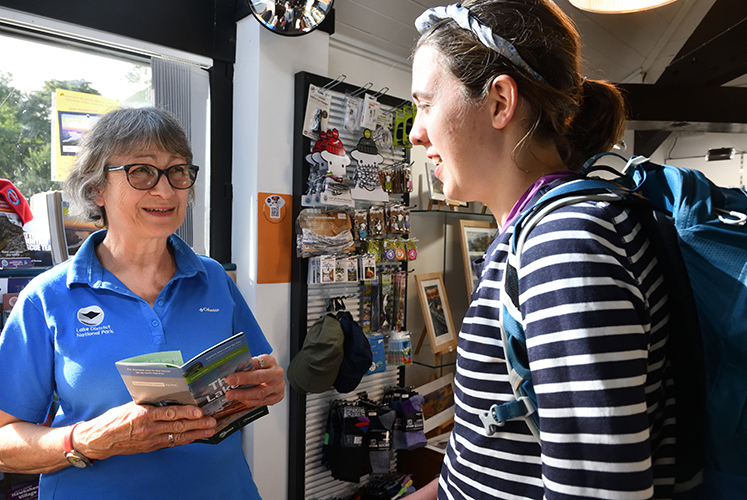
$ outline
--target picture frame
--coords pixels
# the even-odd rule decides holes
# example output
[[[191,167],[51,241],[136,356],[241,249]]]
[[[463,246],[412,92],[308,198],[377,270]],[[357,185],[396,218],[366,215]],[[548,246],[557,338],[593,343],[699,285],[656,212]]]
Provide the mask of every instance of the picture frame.
[[[425,447],[426,448],[441,454],[445,455],[451,433],[447,431],[446,433],[440,434],[431,438],[427,439],[427,443]]]
[[[415,275],[418,291],[423,313],[425,329],[429,337],[431,349],[434,354],[439,354],[452,351],[457,343],[457,338],[441,272]]]
[[[494,238],[497,227],[496,222],[470,220],[460,219],[460,230],[467,291],[468,298],[471,298],[473,292],[476,287],[479,278],[474,268],[473,263],[476,259],[481,258],[485,253]]]
[[[447,201],[445,195],[443,191],[443,183],[435,174],[436,166],[431,163],[426,163],[427,175],[429,194],[430,199],[436,201]]]
[[[460,202],[462,201],[448,199],[443,192],[443,183],[435,174],[436,167],[434,164],[426,162],[427,177],[429,193],[429,197],[431,201],[438,201],[440,206],[445,203],[451,206],[458,206],[465,207],[469,205],[465,202]]]
[[[423,415],[424,433],[448,424],[453,420],[455,404],[454,399],[454,374],[450,373],[441,377],[415,389],[417,393],[423,396],[423,402],[421,410]]]

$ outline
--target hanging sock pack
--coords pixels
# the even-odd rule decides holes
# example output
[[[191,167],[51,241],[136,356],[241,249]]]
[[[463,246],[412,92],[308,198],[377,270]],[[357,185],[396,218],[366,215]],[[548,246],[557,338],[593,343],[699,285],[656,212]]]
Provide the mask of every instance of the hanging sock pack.
[[[392,436],[392,448],[397,449],[411,450],[425,446],[427,442],[424,431],[424,423],[422,411],[423,396],[409,388],[391,387],[385,389],[383,401],[389,405],[396,413]]]
[[[340,401],[333,401],[330,405],[324,443],[322,449],[322,463],[331,470],[333,478],[343,481],[359,483],[361,477],[372,472],[366,441],[366,437],[370,423],[370,419],[366,414],[366,409],[354,402]]]

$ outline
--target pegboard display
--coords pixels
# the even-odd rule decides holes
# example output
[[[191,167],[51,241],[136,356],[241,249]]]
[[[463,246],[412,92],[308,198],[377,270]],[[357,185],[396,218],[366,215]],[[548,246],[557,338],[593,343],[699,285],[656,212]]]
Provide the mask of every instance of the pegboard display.
[[[397,250],[408,235],[393,235],[390,220],[384,237],[370,238],[354,233],[354,212],[383,209],[396,205],[406,208],[409,202],[408,189],[409,149],[404,145],[409,127],[406,110],[412,103],[387,95],[386,89],[374,90],[372,86],[357,87],[344,83],[341,78],[334,80],[304,72],[296,75],[294,142],[293,215],[296,222],[301,214],[348,214],[348,225],[339,231],[345,241],[335,241],[336,248],[356,247],[357,253],[380,250],[376,273],[394,274],[406,272],[408,261]],[[327,392],[302,394],[291,388],[290,399],[288,499],[320,499],[345,498],[355,492],[369,477],[363,476],[358,483],[336,480],[322,462],[322,448],[329,405],[336,399],[355,398],[358,393],[365,392],[370,400],[382,397],[384,387],[400,385],[403,376],[402,367],[391,365],[384,370],[366,374],[354,391],[343,395],[332,387]],[[294,257],[291,279],[291,359],[301,350],[307,330],[326,312],[331,299],[338,298],[357,322],[369,330],[376,330],[366,323],[367,291],[363,281],[365,268],[357,261],[346,265],[356,267],[356,279],[348,283],[344,276],[346,254],[337,259],[338,280],[328,275],[324,283],[318,273],[314,280],[313,257],[322,253],[302,246],[302,234],[296,225],[298,254]],[[366,108],[372,100],[377,102],[378,121],[370,121],[366,127],[351,127],[349,107],[357,96]],[[392,308],[389,327],[397,325],[397,311],[404,317],[404,303],[385,305]],[[381,130],[381,123],[395,123],[390,137]],[[387,262],[383,254],[389,248],[398,256]],[[396,469],[396,454],[393,455],[390,471]],[[388,215],[396,224],[398,213]],[[334,265],[326,262],[327,269],[335,269]],[[377,247],[367,241],[375,238]]]

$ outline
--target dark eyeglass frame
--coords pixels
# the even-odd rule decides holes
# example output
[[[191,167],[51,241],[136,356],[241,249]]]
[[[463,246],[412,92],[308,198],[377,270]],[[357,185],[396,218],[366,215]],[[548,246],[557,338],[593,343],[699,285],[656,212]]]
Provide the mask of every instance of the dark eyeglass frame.
[[[182,190],[191,188],[195,184],[199,170],[198,166],[190,164],[180,164],[174,165],[162,170],[153,165],[145,163],[138,163],[134,164],[113,166],[105,166],[105,171],[125,171],[127,180],[131,187],[138,190],[149,190],[154,188],[159,183],[162,176],[165,175],[172,188]],[[133,185],[130,179],[130,169],[134,167],[140,167],[142,166],[151,167],[158,172],[155,182],[151,186],[143,188]],[[169,175],[172,170],[179,167],[187,167],[188,174],[190,171],[194,171],[194,176],[190,176],[191,182],[188,186],[183,187],[174,185]]]

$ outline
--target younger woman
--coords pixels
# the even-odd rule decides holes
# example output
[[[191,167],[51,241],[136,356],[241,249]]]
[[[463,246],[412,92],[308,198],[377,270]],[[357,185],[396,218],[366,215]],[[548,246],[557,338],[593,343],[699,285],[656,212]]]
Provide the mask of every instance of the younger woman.
[[[414,55],[412,92],[418,111],[410,136],[412,144],[424,146],[449,199],[484,202],[494,215],[501,229],[484,257],[480,281],[460,330],[457,357],[455,423],[439,479],[417,492],[412,498],[609,499],[666,499],[683,486],[675,484],[673,401],[670,371],[666,362],[669,310],[659,263],[639,222],[625,207],[599,202],[580,203],[552,212],[529,234],[519,272],[521,321],[526,332],[528,356],[537,394],[540,430],[539,443],[522,420],[511,420],[489,437],[478,416],[495,404],[515,399],[508,381],[500,330],[500,286],[515,218],[547,190],[573,179],[585,160],[597,153],[607,151],[622,138],[625,117],[622,96],[612,84],[584,79],[579,70],[580,37],[567,17],[550,0],[471,0],[428,10],[415,22],[421,34]]]

